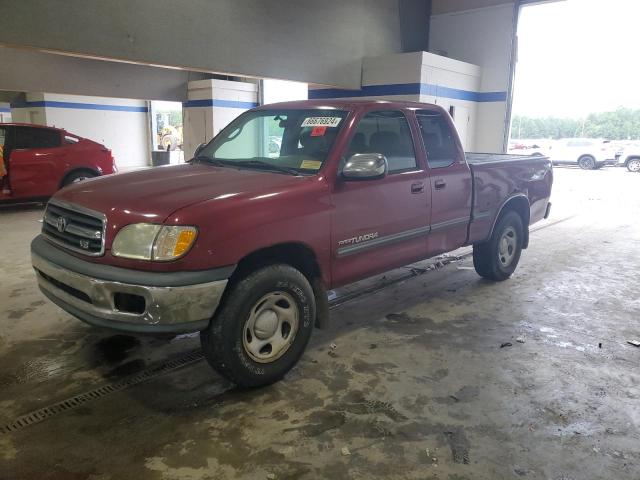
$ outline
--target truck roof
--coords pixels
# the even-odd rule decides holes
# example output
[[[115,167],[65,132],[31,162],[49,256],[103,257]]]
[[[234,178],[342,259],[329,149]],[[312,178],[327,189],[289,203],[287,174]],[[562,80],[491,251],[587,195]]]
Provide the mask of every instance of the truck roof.
[[[257,107],[258,110],[279,108],[284,109],[292,109],[315,108],[324,107],[352,109],[360,107],[364,107],[374,105],[383,105],[393,108],[411,108],[415,109],[424,108],[429,109],[440,108],[434,104],[409,101],[396,101],[382,100],[360,99],[314,99],[312,100],[306,100],[281,102],[264,105]]]

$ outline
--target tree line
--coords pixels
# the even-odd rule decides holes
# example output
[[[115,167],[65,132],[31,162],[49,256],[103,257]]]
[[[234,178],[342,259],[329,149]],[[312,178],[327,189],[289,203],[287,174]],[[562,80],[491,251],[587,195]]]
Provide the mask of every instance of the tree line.
[[[635,140],[640,139],[640,110],[624,108],[621,107],[613,111],[590,114],[586,117],[581,119],[546,117],[537,118],[517,115],[512,118],[511,138],[517,139],[550,138],[554,139],[578,137],[591,138],[604,138],[614,140]]]

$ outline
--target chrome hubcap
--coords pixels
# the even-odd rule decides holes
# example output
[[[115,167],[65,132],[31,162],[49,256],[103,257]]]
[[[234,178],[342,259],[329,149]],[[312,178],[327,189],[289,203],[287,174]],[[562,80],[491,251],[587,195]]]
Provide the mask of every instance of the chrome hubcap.
[[[503,267],[508,267],[512,262],[515,256],[517,244],[517,235],[515,229],[511,226],[506,228],[501,237],[498,244],[498,256],[500,263]]]
[[[633,172],[637,172],[640,171],[640,160],[630,160],[628,164],[628,169]]]
[[[289,349],[295,338],[299,324],[299,313],[297,305],[291,295],[280,291],[276,291],[263,296],[253,307],[243,329],[243,344],[245,351],[252,360],[261,363],[269,363],[278,359]]]

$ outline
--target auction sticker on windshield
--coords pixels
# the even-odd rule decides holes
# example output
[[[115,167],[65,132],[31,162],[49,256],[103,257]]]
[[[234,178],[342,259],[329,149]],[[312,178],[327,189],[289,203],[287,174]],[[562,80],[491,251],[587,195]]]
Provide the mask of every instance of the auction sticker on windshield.
[[[301,163],[300,168],[305,169],[317,170],[322,166],[322,162],[321,161],[311,160],[303,160]]]
[[[338,126],[342,119],[341,117],[308,117],[302,122],[301,127],[313,127],[317,126],[334,127]]]

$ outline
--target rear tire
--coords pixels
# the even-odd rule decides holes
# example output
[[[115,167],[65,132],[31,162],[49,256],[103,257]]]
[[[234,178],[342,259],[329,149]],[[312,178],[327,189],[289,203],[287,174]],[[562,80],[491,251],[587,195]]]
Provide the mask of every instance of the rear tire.
[[[634,159],[630,159],[627,163],[627,167],[628,171],[633,172],[640,172],[640,158],[632,158]]]
[[[473,245],[473,261],[476,272],[482,277],[494,281],[503,281],[509,278],[515,270],[520,259],[524,235],[524,229],[521,217],[515,211],[509,211],[500,218],[495,227],[491,237],[487,242]]]
[[[76,171],[69,174],[65,179],[62,186],[66,186],[71,184],[80,182],[87,179],[96,177],[97,175],[95,173],[85,170],[80,171]]]
[[[296,364],[306,348],[314,325],[316,310],[314,293],[309,282],[303,274],[289,265],[277,264],[256,270],[234,284],[207,328],[200,335],[204,355],[211,366],[223,376],[241,387],[256,387],[268,385],[279,380]]]
[[[596,169],[596,162],[594,157],[590,155],[584,155],[578,159],[578,164],[581,169],[586,170],[592,170]]]

